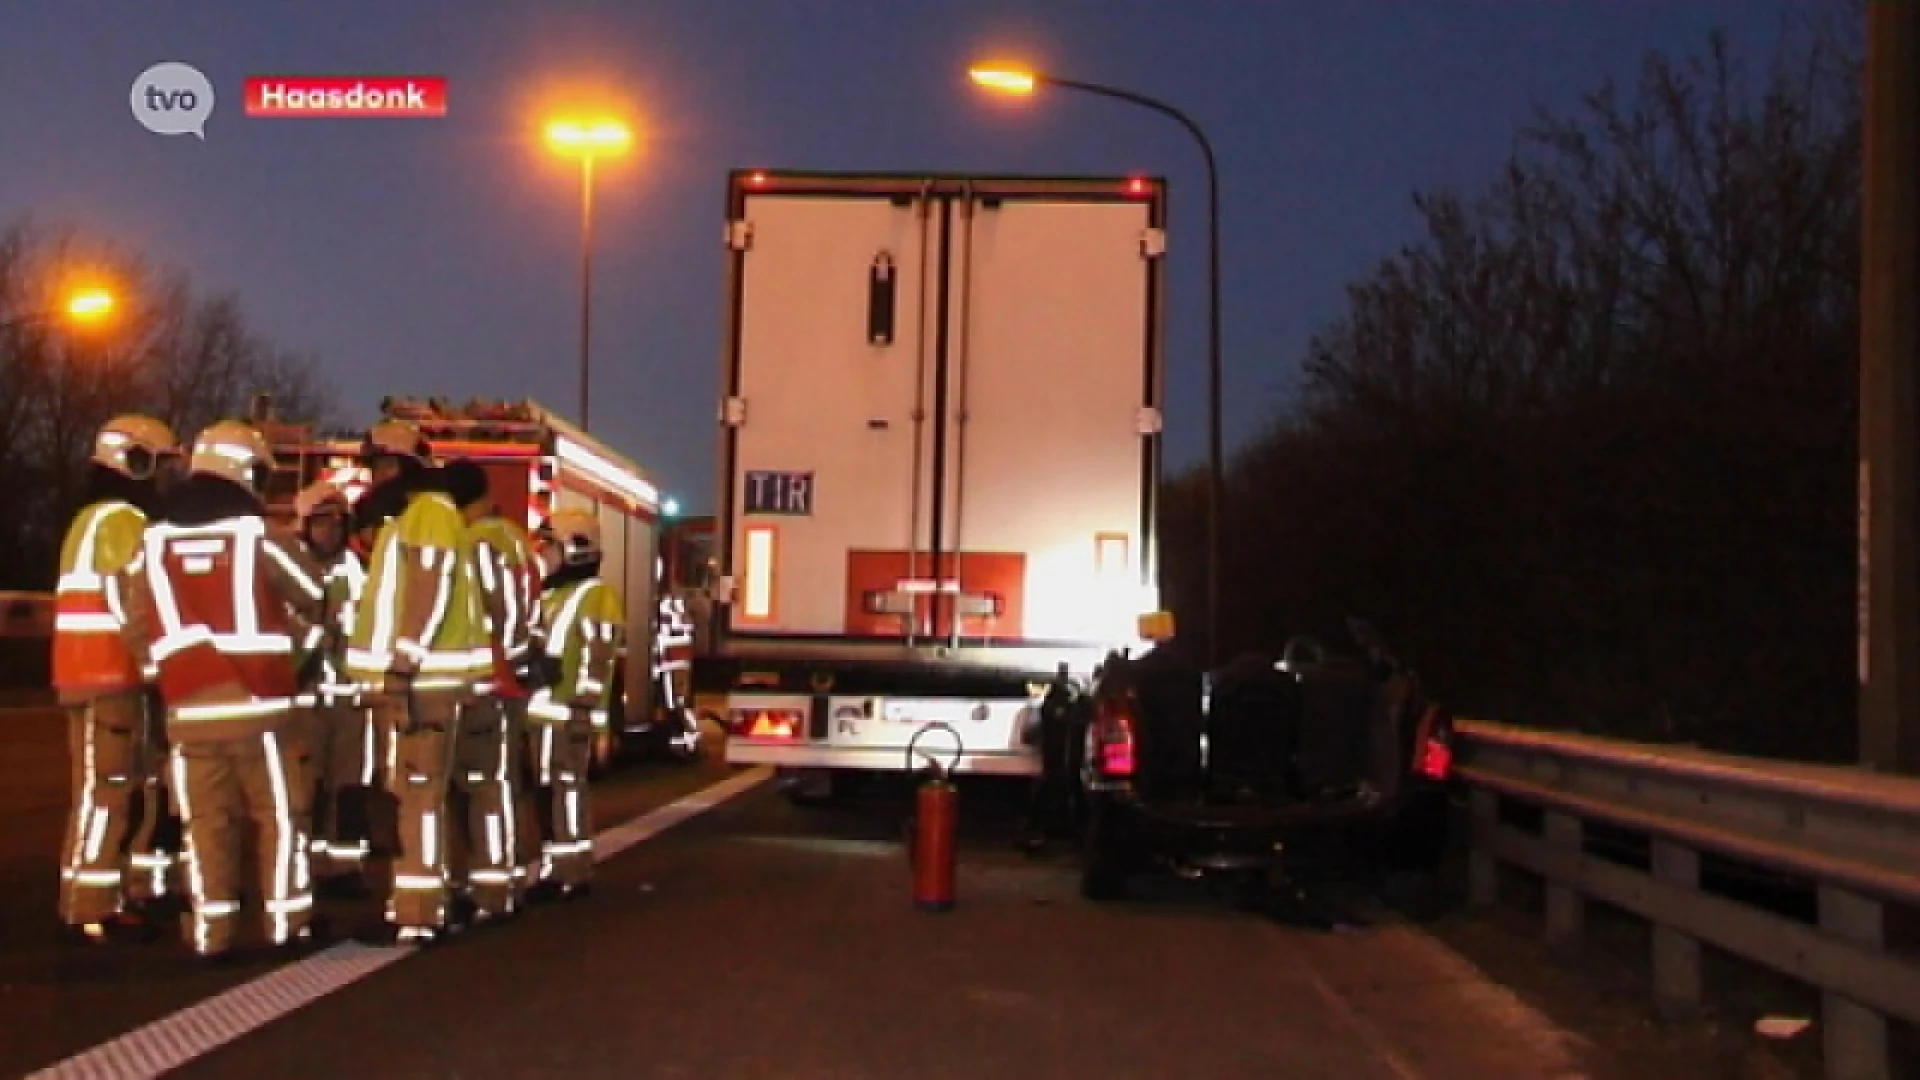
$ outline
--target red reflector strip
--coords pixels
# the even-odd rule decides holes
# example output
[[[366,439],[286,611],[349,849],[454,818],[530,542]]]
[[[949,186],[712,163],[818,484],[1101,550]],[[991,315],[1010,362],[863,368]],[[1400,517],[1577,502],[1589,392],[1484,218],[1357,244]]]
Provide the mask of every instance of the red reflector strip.
[[[791,711],[757,711],[744,715],[745,738],[793,739],[799,736],[801,721],[799,715]]]
[[[1433,780],[1446,780],[1450,774],[1452,762],[1451,747],[1446,743],[1436,739],[1428,739],[1424,745],[1418,768],[1420,774]]]

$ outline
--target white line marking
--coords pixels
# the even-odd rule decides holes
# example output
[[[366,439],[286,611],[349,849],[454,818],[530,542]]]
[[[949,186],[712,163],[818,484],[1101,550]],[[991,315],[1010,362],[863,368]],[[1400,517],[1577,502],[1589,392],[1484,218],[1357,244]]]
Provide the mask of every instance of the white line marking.
[[[27,1080],[153,1080],[314,1001],[417,952],[417,946],[375,947],[348,941],[271,972],[31,1074]],[[760,784],[772,775],[771,767],[761,766],[724,779],[595,836],[594,859],[600,863]]]

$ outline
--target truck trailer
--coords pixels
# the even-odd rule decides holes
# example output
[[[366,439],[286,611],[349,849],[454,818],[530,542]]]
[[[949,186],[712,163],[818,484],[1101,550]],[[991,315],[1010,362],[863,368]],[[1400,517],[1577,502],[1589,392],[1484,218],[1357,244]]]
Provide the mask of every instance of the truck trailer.
[[[919,769],[908,742],[935,724],[915,748],[962,773],[1035,775],[1040,763],[1029,741],[1041,698],[1056,678],[1085,679],[1110,649],[1139,647],[1139,618],[1158,609],[1154,518],[1161,466],[1166,185],[1160,177],[1076,178],[827,174],[743,169],[730,174],[726,193],[727,317],[723,342],[711,600],[693,660],[696,705],[728,731],[727,759],[800,771],[808,793],[851,770]]]

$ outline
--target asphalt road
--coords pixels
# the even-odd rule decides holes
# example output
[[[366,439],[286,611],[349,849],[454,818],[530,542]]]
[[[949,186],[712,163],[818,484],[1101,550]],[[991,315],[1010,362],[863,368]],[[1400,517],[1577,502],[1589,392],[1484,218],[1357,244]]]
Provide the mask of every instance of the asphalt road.
[[[8,779],[0,788],[0,964],[0,1076],[20,1076],[267,973],[284,963],[265,959],[211,972],[194,965],[174,934],[155,945],[80,949],[60,943],[57,936],[57,853],[69,796],[66,753],[60,717],[48,710],[0,710],[0,759]],[[686,765],[642,763],[620,769],[596,786],[595,817],[603,825],[625,821],[726,776],[728,769],[714,756]],[[322,905],[348,931],[379,922],[376,902]]]
[[[150,1077],[157,1057],[185,1060],[236,1030],[251,1031],[168,1076],[626,1077],[1267,1076],[1410,1080],[1818,1075],[1757,1051],[1749,1034],[1648,1026],[1643,988],[1598,980],[1597,958],[1570,965],[1546,957],[1531,933],[1460,913],[1433,927],[1480,968],[1361,899],[1350,910],[1377,923],[1349,933],[1307,932],[1236,911],[1199,887],[1164,882],[1139,903],[1096,907],[1079,900],[1069,856],[1026,860],[1010,850],[1018,788],[976,783],[963,790],[967,833],[958,912],[931,916],[911,908],[900,837],[908,791],[883,785],[852,806],[797,810],[766,784],[660,833],[686,811],[685,793],[706,804],[748,780],[712,757],[690,766],[630,766],[598,785],[597,816],[610,847],[639,843],[606,861],[596,896],[419,954],[342,945],[299,963],[260,963],[212,973],[191,966],[178,943],[81,951],[53,944],[54,855],[66,804],[66,761],[57,715],[0,709],[0,958],[0,1077],[63,1063],[61,1076]],[[331,905],[337,922],[372,922],[375,907]],[[1488,980],[1481,968],[1508,980],[1531,1003]]]
[[[1080,900],[1070,859],[1020,857],[1006,845],[1015,792],[988,784],[962,789],[969,828],[956,911],[935,916],[913,908],[899,835],[906,792],[882,788],[854,807],[797,809],[768,784],[748,791],[602,864],[595,896],[407,957],[170,1073],[181,1077],[799,1077],[1288,1077],[1297,1080],[1520,1080],[1577,1075],[1570,1048],[1535,1014],[1423,935],[1396,924],[1337,934],[1299,931],[1235,910],[1200,889],[1171,882],[1137,903],[1097,907]],[[161,987],[157,972],[122,986]],[[126,1030],[127,1018],[88,1027]]]

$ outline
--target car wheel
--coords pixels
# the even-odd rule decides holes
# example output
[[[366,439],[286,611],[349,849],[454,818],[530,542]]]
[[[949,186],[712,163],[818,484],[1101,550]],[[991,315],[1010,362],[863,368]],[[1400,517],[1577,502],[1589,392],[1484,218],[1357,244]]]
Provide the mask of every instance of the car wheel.
[[[1096,798],[1087,803],[1082,857],[1081,890],[1084,899],[1099,902],[1119,900],[1125,898],[1129,860],[1123,835],[1113,809],[1105,800]]]

